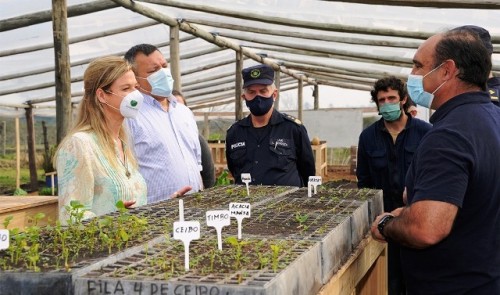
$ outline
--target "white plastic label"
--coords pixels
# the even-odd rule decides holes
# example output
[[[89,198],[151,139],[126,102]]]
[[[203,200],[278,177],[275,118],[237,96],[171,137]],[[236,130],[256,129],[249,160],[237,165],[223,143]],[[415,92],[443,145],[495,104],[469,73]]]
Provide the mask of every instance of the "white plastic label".
[[[10,244],[10,239],[9,230],[5,229],[1,229],[3,230],[0,230],[0,250],[4,250],[9,248]]]
[[[250,203],[230,203],[229,205],[230,217],[233,217],[237,219],[238,223],[238,239],[241,239],[242,225],[243,218],[246,218],[251,217],[251,207]]]
[[[185,259],[185,270],[189,272],[189,246],[191,241],[200,238],[200,223],[197,221],[179,221],[174,223],[174,229],[173,238],[178,240],[182,240],[184,245]]]
[[[241,177],[242,182],[246,183],[250,183],[251,181],[251,174],[249,173],[243,173],[242,172]]]
[[[183,200],[181,199],[179,199],[179,221],[183,222],[184,220],[184,207]]]
[[[207,226],[210,226],[215,228],[217,233],[218,247],[219,250],[222,250],[222,227],[230,225],[230,212],[227,210],[214,210],[212,211],[207,211],[206,214],[206,220]]]
[[[173,238],[178,240],[187,241],[195,240],[200,238],[200,223],[197,221],[177,221],[179,222],[174,222],[174,229]]]
[[[314,187],[314,194],[318,193],[317,192],[317,186],[322,184],[322,180],[321,176],[309,176],[308,183],[308,197],[312,197],[312,193],[311,188]]]
[[[249,184],[251,181],[251,174],[249,173],[242,173],[241,175],[241,179],[243,183],[245,183],[247,191],[247,196],[250,196],[249,188]]]

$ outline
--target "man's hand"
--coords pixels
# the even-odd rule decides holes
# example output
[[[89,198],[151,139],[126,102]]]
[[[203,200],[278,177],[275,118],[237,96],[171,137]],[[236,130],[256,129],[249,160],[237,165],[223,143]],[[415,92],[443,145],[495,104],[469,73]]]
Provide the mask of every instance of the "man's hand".
[[[383,243],[387,242],[384,236],[380,233],[378,229],[378,225],[380,221],[384,216],[393,214],[389,213],[386,212],[376,217],[376,218],[372,224],[371,227],[371,233],[373,238],[378,241]]]
[[[185,186],[183,187],[177,191],[173,193],[170,197],[171,198],[175,198],[183,196],[193,188],[190,186]]]

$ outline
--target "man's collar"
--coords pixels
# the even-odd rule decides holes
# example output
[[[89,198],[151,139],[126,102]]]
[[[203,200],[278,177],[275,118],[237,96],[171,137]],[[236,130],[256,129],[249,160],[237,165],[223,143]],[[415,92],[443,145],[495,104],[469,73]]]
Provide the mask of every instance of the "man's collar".
[[[457,107],[464,104],[491,103],[491,100],[487,92],[483,91],[475,91],[473,92],[468,92],[460,94],[452,98],[447,101],[436,110],[432,115],[429,120],[432,125],[438,122],[443,118],[451,111]]]
[[[153,106],[157,106],[161,108],[162,108],[162,106],[160,102],[150,95],[146,93],[141,92],[144,98],[144,102],[145,102]],[[176,97],[174,95],[170,95],[170,96],[166,98],[171,106],[174,108],[176,108],[178,102]]]
[[[268,123],[268,125],[275,125],[283,121],[284,120],[280,114],[276,109],[273,109],[273,111],[270,119]],[[248,115],[248,116],[243,119],[239,122],[239,125],[243,126],[247,126],[249,127],[253,126],[251,120],[251,114]]]

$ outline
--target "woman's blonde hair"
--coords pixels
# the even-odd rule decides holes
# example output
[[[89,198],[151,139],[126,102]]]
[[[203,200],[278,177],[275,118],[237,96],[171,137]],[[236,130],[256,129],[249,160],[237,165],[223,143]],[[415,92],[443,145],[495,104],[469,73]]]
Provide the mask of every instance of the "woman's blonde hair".
[[[77,132],[93,132],[96,136],[99,144],[104,150],[105,156],[114,167],[119,167],[115,150],[115,144],[107,126],[105,112],[102,104],[98,99],[96,93],[99,88],[107,92],[111,86],[115,81],[126,73],[131,70],[131,65],[121,57],[113,56],[106,56],[94,60],[90,63],[85,71],[83,79],[84,81],[84,94],[79,106],[79,111],[77,119],[74,126],[66,138]],[[130,147],[124,150],[128,162],[137,167],[136,160],[132,153]],[[126,133],[122,125],[119,132],[119,136],[124,143],[128,143]]]

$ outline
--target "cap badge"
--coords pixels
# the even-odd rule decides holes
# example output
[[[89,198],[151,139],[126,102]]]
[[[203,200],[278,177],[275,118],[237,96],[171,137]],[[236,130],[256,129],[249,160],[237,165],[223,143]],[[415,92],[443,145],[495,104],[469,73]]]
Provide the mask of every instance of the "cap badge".
[[[260,69],[255,69],[250,72],[250,76],[253,78],[258,78],[261,74],[261,73]]]

